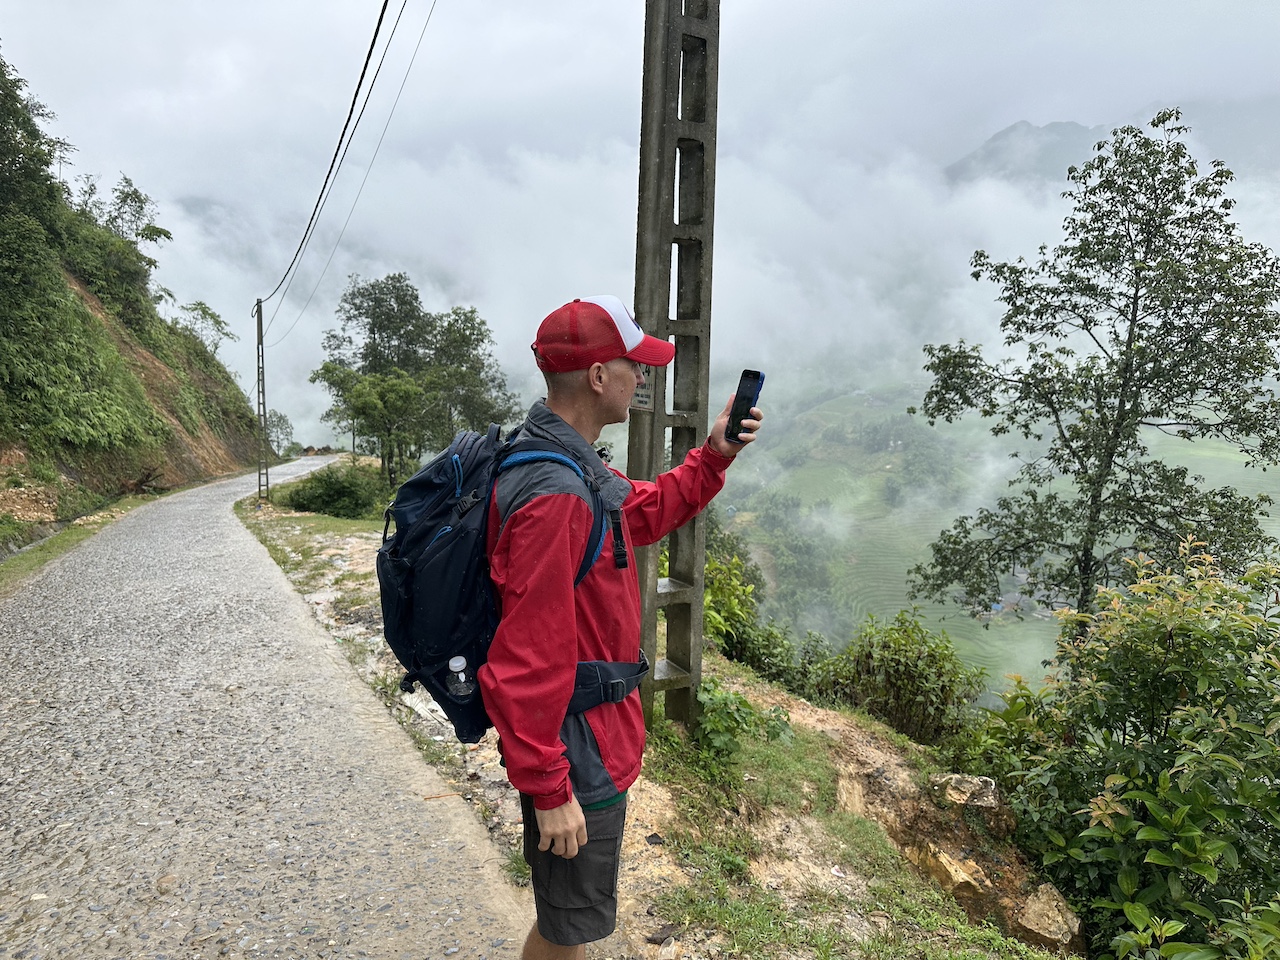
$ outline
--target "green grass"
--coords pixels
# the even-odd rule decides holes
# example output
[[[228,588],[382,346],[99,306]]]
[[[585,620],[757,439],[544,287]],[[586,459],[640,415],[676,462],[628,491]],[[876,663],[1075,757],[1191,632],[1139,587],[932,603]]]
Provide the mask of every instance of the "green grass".
[[[705,782],[685,740],[674,727],[657,718],[646,759],[646,775],[667,786],[679,807],[679,827],[666,840],[692,879],[688,884],[669,889],[658,901],[659,912],[669,923],[713,927],[723,936],[726,955],[763,959],[782,955],[947,960],[966,958],[1012,958],[1045,960],[1049,955],[1004,937],[991,927],[969,923],[960,907],[930,882],[917,876],[876,824],[840,810],[835,788],[839,775],[832,740],[820,733],[797,728],[792,743],[746,741],[733,787]],[[751,822],[769,814],[792,817],[811,815],[832,843],[813,855],[855,865],[866,882],[866,894],[856,897],[829,890],[810,889],[788,898],[753,881],[748,864],[766,853],[749,828]],[[856,924],[845,922],[853,914],[866,918],[874,912],[888,919],[883,932],[862,941]],[[728,674],[735,666],[723,664]]]
[[[331,569],[322,554],[324,540],[381,532],[382,522],[368,519],[348,520],[319,514],[293,513],[286,515],[273,515],[270,521],[264,522],[255,496],[236,502],[235,512],[248,529],[262,542],[276,562],[303,592],[311,590],[330,577]],[[353,581],[352,576],[344,576],[349,586]]]

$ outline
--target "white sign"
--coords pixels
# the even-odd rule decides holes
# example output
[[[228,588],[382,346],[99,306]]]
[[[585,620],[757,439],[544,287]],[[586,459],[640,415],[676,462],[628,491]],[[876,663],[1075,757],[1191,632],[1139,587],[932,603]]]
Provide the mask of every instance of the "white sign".
[[[630,405],[632,409],[648,411],[654,410],[653,377],[653,368],[648,365],[640,364],[645,380],[644,384],[636,388]]]

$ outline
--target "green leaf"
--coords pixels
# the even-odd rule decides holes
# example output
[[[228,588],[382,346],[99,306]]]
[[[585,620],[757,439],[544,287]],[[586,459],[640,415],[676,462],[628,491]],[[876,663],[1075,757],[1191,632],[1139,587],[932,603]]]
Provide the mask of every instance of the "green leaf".
[[[1167,854],[1159,850],[1149,850],[1144,858],[1144,862],[1163,866],[1174,867],[1181,865]]]
[[[1145,929],[1150,925],[1151,917],[1149,909],[1143,904],[1136,902],[1126,902],[1122,907],[1124,913],[1134,927],[1140,931]]]
[[[1206,921],[1213,922],[1217,920],[1216,915],[1212,911],[1198,903],[1191,901],[1186,901],[1181,905],[1182,909]]]
[[[1170,835],[1164,831],[1156,827],[1150,826],[1144,826],[1138,830],[1135,839],[1141,841],[1169,841]]]
[[[1190,863],[1187,868],[1192,872],[1202,877],[1212,884],[1218,883],[1219,873],[1217,868],[1211,864],[1205,863]]]
[[[1120,870],[1117,882],[1122,893],[1128,898],[1132,898],[1139,886],[1139,872],[1135,867],[1127,866]]]
[[[1162,957],[1171,958],[1177,958],[1177,960],[1219,960],[1224,956],[1221,950],[1201,944],[1177,943],[1165,943],[1161,948],[1160,953]]]

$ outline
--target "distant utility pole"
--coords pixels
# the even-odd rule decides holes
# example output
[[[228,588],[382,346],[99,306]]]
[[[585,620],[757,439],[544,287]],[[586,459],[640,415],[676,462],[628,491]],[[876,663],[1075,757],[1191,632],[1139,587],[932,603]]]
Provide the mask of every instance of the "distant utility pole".
[[[638,479],[651,479],[666,466],[668,431],[673,464],[705,440],[707,426],[720,0],[647,0],[642,103],[635,306],[638,323],[652,336],[675,339],[676,353],[669,386],[667,368],[646,369],[648,384],[633,401],[628,450],[628,473]],[[705,522],[701,516],[669,537],[670,576],[658,578],[659,546],[637,548],[642,598],[642,646],[654,668],[640,689],[647,722],[652,718],[655,692],[663,691],[665,716],[689,724],[697,720],[696,691],[701,680]],[[665,657],[658,657],[657,622],[659,608],[665,612],[666,634]]]
[[[262,300],[258,299],[255,305],[257,354],[257,408],[260,434],[258,484],[258,506],[269,500],[269,463],[271,454],[267,432],[267,410],[265,398],[265,374]]]

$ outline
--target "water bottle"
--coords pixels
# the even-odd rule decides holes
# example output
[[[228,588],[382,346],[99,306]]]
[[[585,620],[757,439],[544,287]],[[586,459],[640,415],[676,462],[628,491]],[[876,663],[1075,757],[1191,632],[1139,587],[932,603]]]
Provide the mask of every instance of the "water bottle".
[[[450,659],[445,684],[448,693],[456,699],[463,700],[469,699],[476,689],[476,682],[473,675],[468,671],[468,665],[465,657],[459,655]]]

